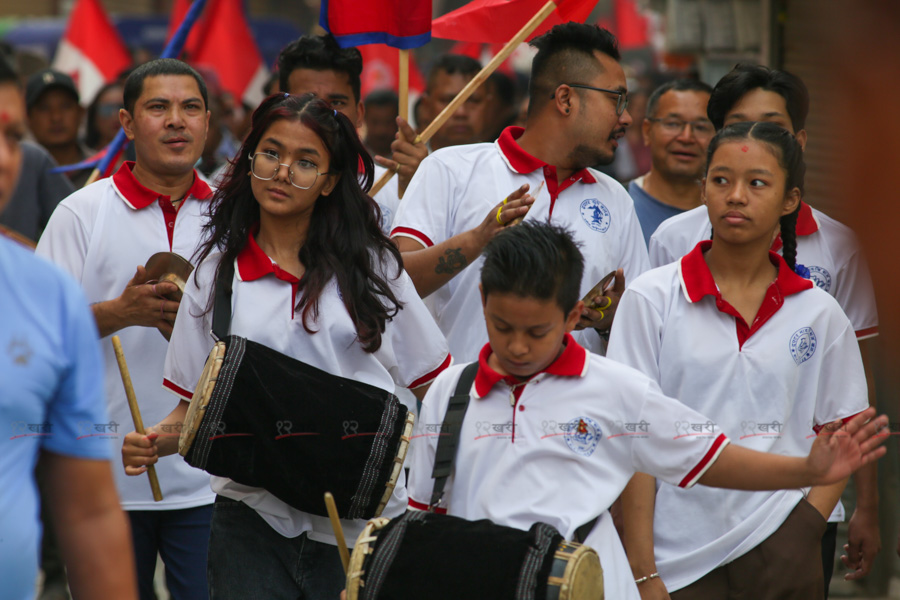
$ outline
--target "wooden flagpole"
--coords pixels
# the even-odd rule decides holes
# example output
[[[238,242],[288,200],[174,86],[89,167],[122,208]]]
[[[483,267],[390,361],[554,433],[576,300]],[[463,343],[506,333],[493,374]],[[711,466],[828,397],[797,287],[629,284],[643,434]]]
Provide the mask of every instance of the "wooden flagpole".
[[[428,141],[434,134],[468,98],[509,56],[555,9],[557,5],[553,0],[549,0],[522,28],[484,68],[475,76],[416,139],[415,143]],[[386,171],[369,192],[370,197],[376,195],[394,175],[395,171]]]

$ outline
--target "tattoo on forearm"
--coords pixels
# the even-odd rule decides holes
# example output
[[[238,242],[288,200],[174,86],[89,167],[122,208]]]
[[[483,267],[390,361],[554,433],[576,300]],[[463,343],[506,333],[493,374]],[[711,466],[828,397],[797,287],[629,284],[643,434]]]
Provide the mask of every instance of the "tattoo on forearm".
[[[454,274],[464,269],[467,265],[467,261],[460,248],[450,249],[445,251],[445,256],[438,257],[438,263],[435,269],[435,273],[442,274]]]

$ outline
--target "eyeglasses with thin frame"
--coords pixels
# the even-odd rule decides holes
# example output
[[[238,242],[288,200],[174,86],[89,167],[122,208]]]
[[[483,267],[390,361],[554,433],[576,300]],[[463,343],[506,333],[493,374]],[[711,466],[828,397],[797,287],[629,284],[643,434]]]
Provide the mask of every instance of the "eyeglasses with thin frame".
[[[647,117],[647,120],[654,123],[659,123],[663,130],[670,135],[680,135],[684,130],[686,126],[690,125],[692,132],[699,137],[710,137],[715,134],[715,129],[711,121],[704,119],[688,121],[675,117],[657,118],[653,118]]]
[[[289,180],[292,186],[304,190],[312,188],[320,175],[328,175],[329,172],[318,172],[315,164],[307,160],[297,160],[290,164],[280,163],[278,157],[267,152],[259,152],[249,155],[251,173],[258,179],[266,181],[274,179],[282,165],[288,168]]]
[[[627,92],[620,90],[614,90],[595,87],[582,84],[565,84],[571,87],[585,89],[613,94],[618,96],[616,104],[616,115],[621,116],[627,108],[628,100]],[[551,98],[555,98],[555,92],[551,94]]]

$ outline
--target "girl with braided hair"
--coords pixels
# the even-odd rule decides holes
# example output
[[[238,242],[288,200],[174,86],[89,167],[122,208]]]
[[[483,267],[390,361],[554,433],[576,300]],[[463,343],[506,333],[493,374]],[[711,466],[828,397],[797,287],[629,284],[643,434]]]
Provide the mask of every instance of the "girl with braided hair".
[[[796,227],[805,170],[801,147],[791,133],[771,123],[743,122],[722,128],[708,146],[707,171],[701,187],[713,233],[678,261],[650,271],[634,281],[621,298],[607,356],[636,368],[658,381],[664,393],[707,416],[735,443],[757,450],[802,457],[808,451],[816,432],[833,420],[848,419],[868,406],[865,376],[854,329],[836,301],[810,281],[804,267],[796,263]],[[698,599],[736,597],[812,599],[824,596],[820,543],[825,526],[846,482],[809,489],[757,492],[702,488],[683,490],[638,473],[622,496],[625,546],[642,598]],[[689,444],[708,435],[713,423],[678,422],[650,424]],[[783,257],[770,250],[778,233],[783,244]]]

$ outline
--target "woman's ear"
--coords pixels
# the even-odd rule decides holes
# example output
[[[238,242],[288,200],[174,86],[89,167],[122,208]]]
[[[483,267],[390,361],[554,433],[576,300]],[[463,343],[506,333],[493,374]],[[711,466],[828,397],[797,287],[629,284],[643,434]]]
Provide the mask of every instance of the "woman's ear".
[[[789,191],[785,197],[782,216],[793,213],[797,208],[801,200],[802,196],[799,188],[795,187]]]
[[[321,196],[328,196],[334,189],[339,181],[341,176],[339,172],[336,174],[332,174],[326,175],[327,181],[325,185],[322,189],[320,193]]]

